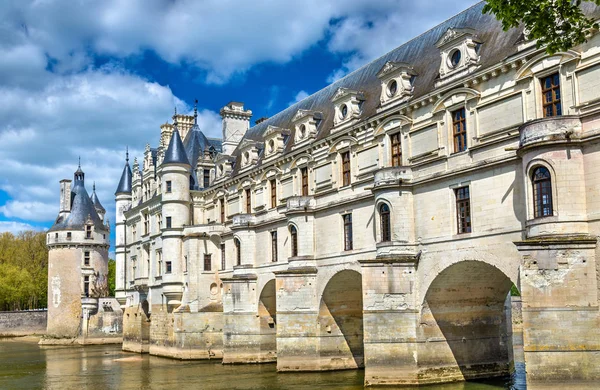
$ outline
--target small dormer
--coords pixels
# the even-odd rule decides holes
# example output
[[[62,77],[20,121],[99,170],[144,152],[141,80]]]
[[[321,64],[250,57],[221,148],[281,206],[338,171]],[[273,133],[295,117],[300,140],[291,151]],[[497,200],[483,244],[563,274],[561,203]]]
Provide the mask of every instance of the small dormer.
[[[233,168],[233,162],[236,160],[232,157],[227,155],[222,154],[218,154],[215,159],[215,180],[221,179],[229,175]]]
[[[436,87],[471,73],[478,68],[480,58],[479,53],[479,48],[481,44],[476,35],[476,31],[471,29],[467,29],[449,28],[435,45],[440,49],[441,61],[439,72],[440,78],[436,83]]]
[[[298,144],[308,140],[316,137],[318,131],[318,127],[322,119],[322,113],[317,111],[308,110],[304,110],[300,109],[294,117],[293,122],[294,127],[295,131],[294,138],[294,144]]]
[[[334,126],[350,123],[354,122],[355,119],[359,119],[362,112],[362,104],[365,99],[363,92],[352,90],[345,88],[338,88],[332,100],[334,107]]]
[[[290,134],[290,130],[282,128],[269,125],[264,133],[265,145],[264,155],[266,159],[279,154],[284,150],[285,143]]]
[[[387,106],[391,104],[408,100],[412,95],[414,89],[413,84],[416,74],[412,67],[407,63],[387,61],[377,75],[380,80],[381,86],[380,102],[382,107]]]
[[[244,139],[239,145],[241,159],[240,164],[240,168],[244,169],[245,168],[255,165],[258,160],[259,154],[259,149],[261,148],[262,144],[252,140]]]

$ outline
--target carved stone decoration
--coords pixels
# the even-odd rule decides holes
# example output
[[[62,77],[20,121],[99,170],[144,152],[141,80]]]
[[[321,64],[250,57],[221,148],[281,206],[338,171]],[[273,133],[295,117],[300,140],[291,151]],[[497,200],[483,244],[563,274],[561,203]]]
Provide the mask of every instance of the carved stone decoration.
[[[398,103],[407,101],[412,95],[414,88],[413,84],[417,75],[413,68],[409,64],[401,62],[397,62],[387,61],[377,75],[381,82],[380,104],[387,107],[393,103]]]
[[[264,134],[265,143],[264,144],[264,157],[269,158],[280,154],[283,150],[285,146],[285,143],[291,132],[287,129],[269,125],[266,130]]]
[[[341,124],[351,123],[360,118],[362,111],[362,103],[365,99],[363,91],[357,91],[345,88],[338,88],[332,99],[335,108],[334,121],[334,126],[343,125]]]
[[[478,68],[480,59],[479,52],[479,48],[482,42],[477,37],[475,30],[469,29],[449,28],[436,43],[436,47],[440,48],[441,61],[439,70],[440,78],[436,83],[436,87],[446,84],[459,78],[468,75]]]
[[[318,131],[318,127],[322,119],[322,113],[317,111],[305,110],[300,109],[295,115],[293,120],[294,130],[294,145],[302,144],[309,139],[314,139],[316,136]]]

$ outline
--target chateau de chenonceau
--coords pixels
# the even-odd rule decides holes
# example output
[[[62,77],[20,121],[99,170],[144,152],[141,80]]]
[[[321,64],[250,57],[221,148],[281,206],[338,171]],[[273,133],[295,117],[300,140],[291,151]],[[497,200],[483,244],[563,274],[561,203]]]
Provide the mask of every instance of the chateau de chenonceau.
[[[197,115],[174,114],[170,123],[158,124],[141,158],[127,159],[116,192],[116,297],[92,298],[107,271],[110,227],[96,193],[88,195],[81,166],[73,179],[60,181],[60,213],[46,240],[49,248],[48,338],[122,338],[123,350],[181,359],[222,359],[223,364],[276,362],[278,372],[365,368],[365,385],[437,383],[505,375],[512,369],[511,288],[522,296],[523,347],[528,381],[600,380],[600,59],[600,33],[591,31],[587,43],[550,56],[520,29],[505,30],[492,15],[483,15],[481,2],[270,118],[253,121],[251,108],[234,101],[221,108],[222,139],[207,138],[197,124]],[[585,14],[599,20],[600,8],[583,2]]]

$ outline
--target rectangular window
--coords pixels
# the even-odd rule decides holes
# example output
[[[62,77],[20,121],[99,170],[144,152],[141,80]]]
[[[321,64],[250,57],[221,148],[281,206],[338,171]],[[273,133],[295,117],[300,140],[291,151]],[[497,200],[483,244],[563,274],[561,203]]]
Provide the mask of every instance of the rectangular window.
[[[224,199],[220,199],[219,201],[220,205],[220,221],[221,223],[225,223],[225,204]]]
[[[89,297],[89,293],[90,283],[89,276],[84,276],[84,293],[85,297]]]
[[[86,225],[86,237],[87,239],[91,239],[92,237],[92,226],[90,225]]]
[[[273,208],[277,207],[277,191],[276,180],[274,179],[270,181],[270,188],[271,204],[271,208]]]
[[[352,222],[352,215],[350,214],[346,214],[341,217],[343,217],[344,229],[344,250],[348,251],[353,249],[353,245]]]
[[[166,228],[171,228],[171,217],[166,217]]]
[[[271,233],[271,244],[272,256],[272,260],[273,262],[277,262],[278,258],[277,249],[277,233],[278,232],[274,231],[272,232]]]
[[[466,109],[462,108],[453,112],[452,113],[453,132],[454,146],[454,153],[465,151],[467,147],[466,118],[465,117],[465,110]]]
[[[149,214],[145,213],[147,214],[144,214],[144,235],[150,234],[149,233],[150,227]]]
[[[72,236],[72,233],[71,232],[67,232],[67,237],[66,235],[67,240],[71,240]]]
[[[85,251],[84,254],[84,264],[85,266],[89,266],[90,264],[90,253],[89,251]]]
[[[470,205],[470,198],[469,187],[463,187],[455,190],[456,202],[457,222],[458,234],[467,233],[471,232]]]
[[[203,172],[203,186],[204,188],[208,188],[210,185],[210,170],[208,169],[204,169]]]
[[[561,95],[560,88],[560,80],[559,75],[560,74],[556,73],[549,76],[545,77],[541,79],[542,94],[543,100],[543,107],[544,117],[549,117],[558,116],[562,115]]]
[[[308,168],[304,167],[305,168],[301,168],[301,190],[302,196],[308,196],[309,192],[308,175]]]
[[[157,276],[161,276],[162,272],[162,252],[160,251],[156,251],[157,265],[158,263],[157,272]]]
[[[171,261],[166,261],[165,264],[165,272],[166,274],[170,274],[172,271],[172,265]]]
[[[398,167],[402,165],[402,155],[400,134],[399,132],[392,135],[391,136],[391,153],[392,167]]]
[[[204,271],[211,271],[211,266],[212,262],[211,258],[211,254],[204,254]]]
[[[226,266],[225,246],[225,244],[222,244],[220,245],[221,255],[221,270],[225,270]]]
[[[166,181],[166,193],[171,193],[172,189],[172,182],[170,181]]]
[[[245,191],[246,209],[246,213],[249,214],[252,212],[251,207],[251,191],[250,189],[246,189]]]
[[[342,186],[346,186],[350,185],[351,181],[351,170],[350,153],[349,151],[341,154],[342,160]]]

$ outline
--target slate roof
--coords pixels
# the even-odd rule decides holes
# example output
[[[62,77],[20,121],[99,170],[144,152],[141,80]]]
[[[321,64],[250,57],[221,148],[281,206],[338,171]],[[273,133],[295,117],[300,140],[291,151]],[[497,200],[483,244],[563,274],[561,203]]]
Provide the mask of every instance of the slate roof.
[[[318,130],[316,141],[328,137],[333,126],[334,106],[331,101],[339,87],[363,92],[365,99],[362,108],[363,112],[361,118],[365,119],[375,115],[380,104],[379,99],[381,85],[377,75],[387,61],[402,62],[412,66],[417,75],[414,82],[413,100],[432,92],[435,88],[434,83],[438,79],[441,56],[436,44],[449,28],[469,28],[475,30],[478,40],[482,42],[479,53],[481,69],[495,65],[517,52],[517,44],[522,41],[523,27],[503,31],[501,23],[492,15],[481,13],[486,2],[480,2],[424,33],[326,87],[253,127],[248,130],[243,138],[258,141],[264,141],[263,135],[269,126],[286,128],[292,131],[284,152],[290,151],[294,138],[294,129],[292,125],[292,119],[299,109],[319,111],[323,114]],[[600,18],[600,9],[588,1],[581,5],[585,14],[595,19]],[[232,154],[238,159],[241,150],[237,149]],[[235,169],[232,174],[236,174]]]
[[[95,208],[98,213],[105,213],[106,211],[102,205],[101,204],[97,196],[95,189],[95,182],[93,186],[93,191],[90,199],[93,204]]]
[[[115,195],[121,193],[131,194],[132,190],[132,173],[127,157],[126,163],[123,170]]]
[[[170,141],[162,163],[163,165],[168,164],[176,163],[177,164],[184,164],[191,165],[186,155],[186,151],[182,141],[177,127],[175,127]]]

